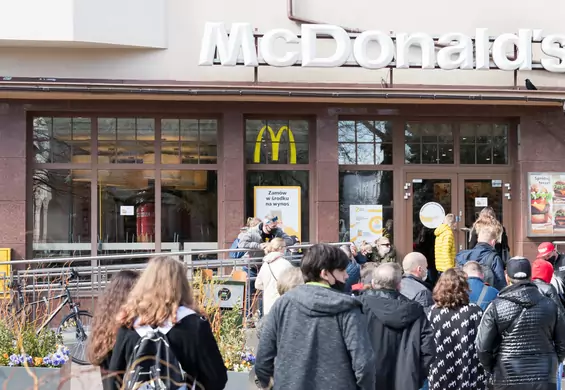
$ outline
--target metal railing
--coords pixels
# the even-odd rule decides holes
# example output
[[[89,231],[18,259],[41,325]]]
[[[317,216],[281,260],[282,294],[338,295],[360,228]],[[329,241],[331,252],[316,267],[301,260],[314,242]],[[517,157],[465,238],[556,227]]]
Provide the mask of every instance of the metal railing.
[[[191,279],[194,271],[203,269],[212,270],[214,278],[223,281],[230,280],[234,270],[239,270],[262,264],[263,257],[245,257],[234,259],[229,257],[230,252],[258,252],[258,250],[240,249],[215,249],[213,250],[166,252],[154,252],[75,257],[68,257],[19,260],[0,262],[0,265],[10,265],[13,271],[10,276],[0,273],[0,281],[4,280],[4,299],[9,299],[11,294],[9,286],[15,283],[21,286],[26,298],[32,301],[38,301],[50,294],[59,293],[63,288],[60,282],[66,274],[70,272],[71,268],[77,271],[80,277],[76,282],[72,282],[69,286],[73,294],[80,300],[82,308],[92,311],[97,297],[109,282],[113,275],[125,269],[142,271],[148,264],[138,261],[160,256],[168,256],[177,258],[185,263],[187,267],[187,279]],[[308,248],[315,244],[307,243],[286,248],[287,254],[286,258],[297,266],[303,256],[295,251]],[[248,272],[245,282],[245,298],[244,306],[250,306],[254,298],[250,294],[256,277],[250,276]],[[328,245],[348,245],[351,243],[339,242]]]

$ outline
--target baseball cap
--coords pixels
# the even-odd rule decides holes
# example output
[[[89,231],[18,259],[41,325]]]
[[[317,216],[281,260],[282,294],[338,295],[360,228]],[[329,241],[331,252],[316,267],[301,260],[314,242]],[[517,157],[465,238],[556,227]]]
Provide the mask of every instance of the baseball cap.
[[[532,265],[532,279],[540,279],[547,283],[550,283],[553,275],[554,270],[551,263],[543,259],[536,259]]]
[[[518,280],[526,280],[532,277],[532,267],[529,260],[523,257],[513,257],[508,260],[507,267],[507,271],[508,277]]]
[[[538,247],[538,254],[542,256],[544,256],[554,251],[555,250],[555,246],[550,242],[542,242]]]

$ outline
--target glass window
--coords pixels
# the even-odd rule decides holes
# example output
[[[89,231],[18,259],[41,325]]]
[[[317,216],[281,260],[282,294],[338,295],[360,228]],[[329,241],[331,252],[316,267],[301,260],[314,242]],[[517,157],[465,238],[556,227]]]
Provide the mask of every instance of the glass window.
[[[57,170],[35,169],[32,177],[33,199],[33,249],[34,257],[68,256],[81,256],[90,255],[91,251],[91,192],[90,187],[91,175],[89,170]]]
[[[162,244],[168,243],[201,242],[217,242],[218,231],[217,224],[217,212],[218,208],[217,197],[217,176],[216,171],[163,170],[161,174],[162,188],[161,203],[162,211],[161,219],[162,227]]]
[[[411,122],[406,124],[405,129],[405,163],[410,164],[454,164],[454,159],[453,147],[454,149],[453,128],[451,124],[440,124]]]
[[[338,122],[338,156],[340,165],[369,165],[392,164],[392,123],[384,121],[361,120],[361,121],[344,120]]]
[[[306,120],[249,120],[246,120],[246,161],[250,164],[307,164],[309,161],[309,122]]]
[[[301,241],[306,243],[309,239],[309,175],[308,171],[247,171],[246,200],[246,216],[255,216],[254,186],[297,186],[301,187],[301,198],[300,202],[301,214]],[[288,226],[285,230],[287,234],[292,235],[292,226]],[[277,215],[277,209],[271,211],[272,215]],[[283,214],[280,219],[284,225],[284,215]],[[262,219],[266,215],[257,215],[257,217]]]
[[[460,161],[461,164],[508,164],[508,125],[502,124],[481,124],[465,123],[460,125],[460,148],[461,152]]]
[[[162,141],[161,150],[161,162],[164,164],[213,164],[217,163],[217,149],[218,137],[217,120],[211,119],[163,119],[161,122],[161,137]]]
[[[382,206],[382,226],[384,230],[380,233],[388,236],[393,242],[392,231],[393,205],[393,171],[343,171],[339,173],[339,189],[340,193],[339,202],[339,211],[340,215],[339,226],[339,232],[340,242],[346,242],[356,238],[351,236],[350,227],[353,222],[350,219],[352,205],[378,205]],[[355,231],[355,236],[359,233]]]
[[[102,164],[106,163],[127,164],[155,164],[155,120],[152,118],[98,118],[98,162]]]
[[[91,156],[91,119],[78,117],[37,117],[33,119],[33,137],[34,159],[36,163],[82,163],[89,164]]]

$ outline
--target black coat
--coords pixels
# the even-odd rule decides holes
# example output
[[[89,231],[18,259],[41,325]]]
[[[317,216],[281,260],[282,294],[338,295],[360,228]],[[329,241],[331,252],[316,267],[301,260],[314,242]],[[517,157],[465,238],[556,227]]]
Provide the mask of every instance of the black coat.
[[[427,376],[429,367],[434,357],[435,349],[432,330],[421,305],[408,299],[395,290],[368,290],[359,298],[363,304],[367,317],[368,331],[375,354],[377,371],[376,376],[376,389],[389,390],[417,390],[421,388]]]
[[[550,384],[555,385],[558,363],[565,358],[565,323],[559,314],[556,304],[550,299],[544,296],[532,282],[523,282],[504,288],[486,310],[482,318],[477,339],[477,346],[480,362],[486,370],[493,374],[494,389],[505,389],[510,385],[520,385],[519,389],[547,389]]]

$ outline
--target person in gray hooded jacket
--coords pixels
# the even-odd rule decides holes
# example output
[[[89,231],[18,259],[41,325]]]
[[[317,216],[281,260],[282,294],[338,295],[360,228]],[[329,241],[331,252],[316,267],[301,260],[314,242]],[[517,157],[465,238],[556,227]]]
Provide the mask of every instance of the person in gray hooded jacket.
[[[306,284],[294,288],[276,301],[264,324],[256,358],[255,368],[257,377],[262,387],[267,389],[272,383],[274,390],[292,389],[297,390],[357,389],[368,390],[375,390],[375,358],[367,332],[365,319],[361,312],[362,304],[355,298],[343,293],[347,276],[345,269],[349,262],[347,256],[338,248],[323,244],[316,244],[309,249],[302,260],[301,268]]]

